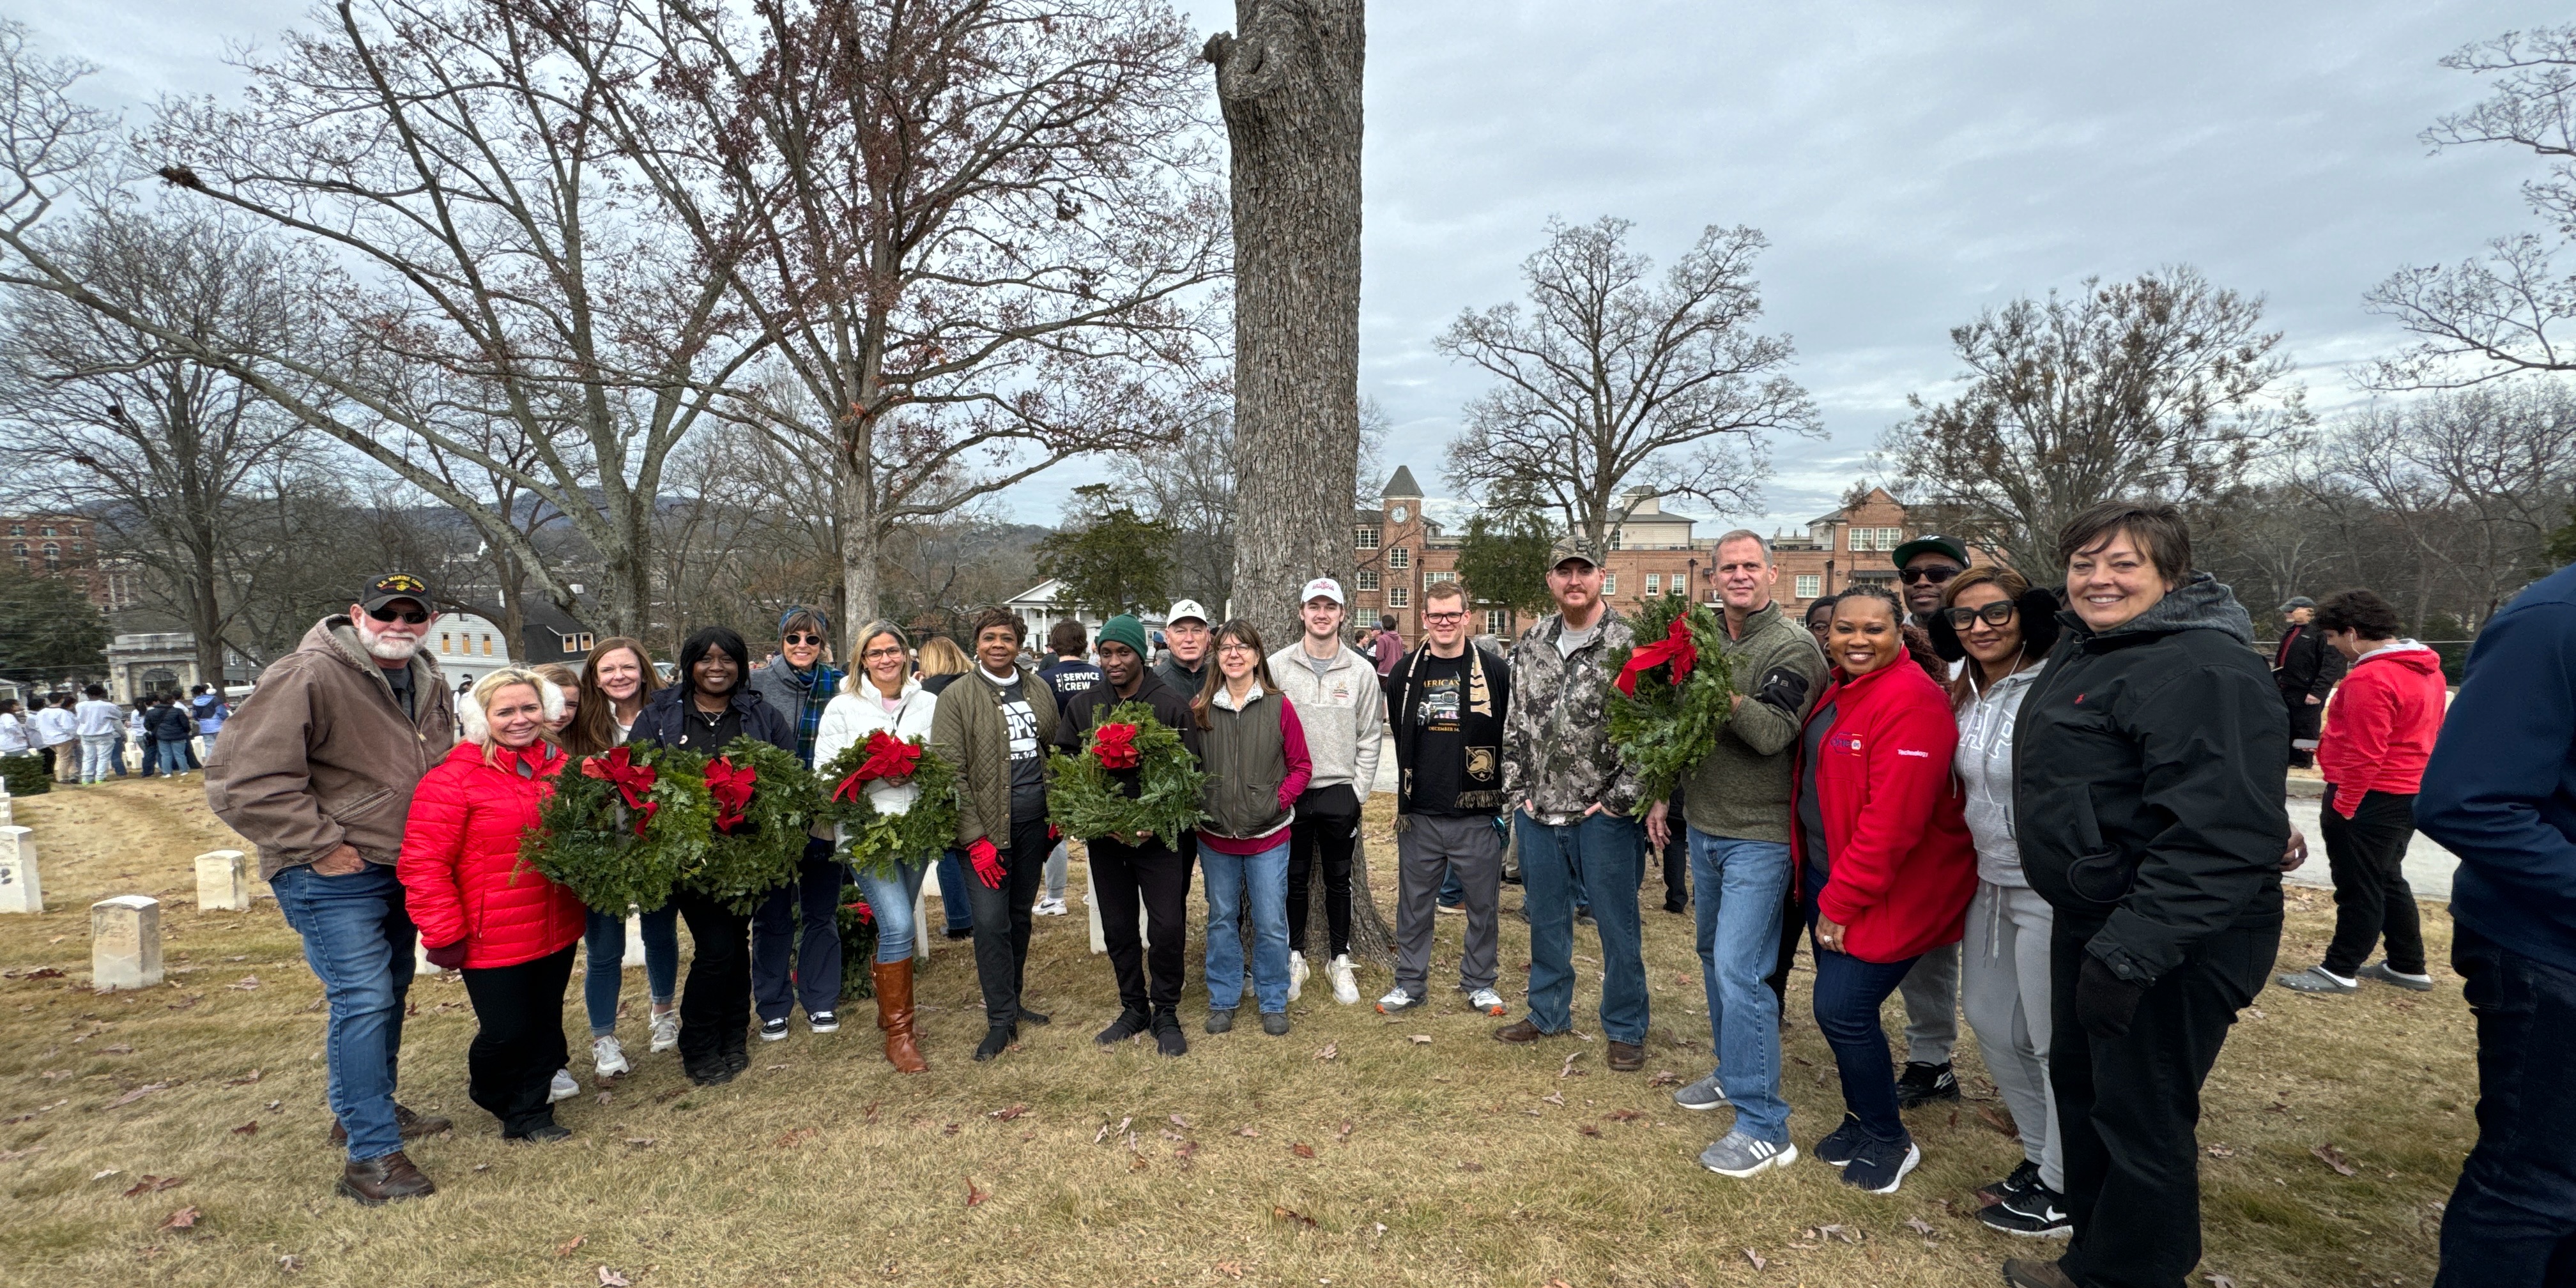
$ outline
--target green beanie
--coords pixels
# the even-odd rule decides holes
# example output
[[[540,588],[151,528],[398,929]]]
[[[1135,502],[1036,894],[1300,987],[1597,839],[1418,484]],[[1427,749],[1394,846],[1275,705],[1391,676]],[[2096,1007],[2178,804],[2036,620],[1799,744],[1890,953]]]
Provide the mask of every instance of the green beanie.
[[[1126,645],[1141,657],[1150,656],[1144,631],[1137,618],[1129,613],[1108,618],[1097,634],[1097,643],[1117,642]]]

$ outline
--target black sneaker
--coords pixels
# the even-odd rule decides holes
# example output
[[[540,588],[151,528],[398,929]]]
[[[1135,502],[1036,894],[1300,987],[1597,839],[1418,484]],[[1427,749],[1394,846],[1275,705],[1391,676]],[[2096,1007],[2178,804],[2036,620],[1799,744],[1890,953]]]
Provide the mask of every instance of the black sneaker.
[[[1291,1027],[1289,1017],[1283,1012],[1261,1012],[1261,1023],[1263,1030],[1267,1035],[1278,1036],[1287,1034]]]
[[[1838,1168],[1846,1166],[1856,1156],[1867,1137],[1856,1116],[1847,1112],[1841,1124],[1831,1133],[1816,1144],[1814,1152],[1818,1159]]]
[[[973,933],[972,927],[961,929],[948,929],[944,931],[945,938],[951,941],[958,941],[970,938]]]
[[[783,1040],[789,1036],[788,1019],[783,1017],[763,1020],[760,1026],[759,1035],[762,1040],[771,1042]]]
[[[810,1032],[818,1034],[836,1033],[838,1029],[837,1013],[831,1009],[818,1012],[810,1012],[808,1016]]]
[[[1151,1026],[1160,1054],[1169,1057],[1177,1057],[1187,1054],[1188,1045],[1175,1014],[1169,1011],[1160,1011],[1152,1017]]]
[[[1013,1039],[1013,1031],[1007,1026],[988,1027],[988,1032],[973,1053],[972,1058],[979,1062],[989,1061],[1003,1053]]]
[[[504,1140],[537,1144],[552,1143],[572,1138],[573,1133],[558,1124],[547,1123],[532,1128],[522,1133],[504,1133]]]
[[[2023,1193],[1984,1208],[1977,1214],[1980,1222],[1990,1228],[2019,1236],[2037,1238],[2070,1238],[2072,1231],[2071,1217],[2066,1210],[2062,1196],[2035,1180]]]
[[[1908,1062],[1897,1080],[1895,1090],[1899,1109],[1909,1109],[1940,1100],[1959,1100],[1960,1092],[1950,1063],[1931,1064],[1918,1062]]]
[[[1122,1010],[1121,1014],[1095,1037],[1095,1043],[1104,1046],[1109,1046],[1129,1039],[1146,1031],[1151,1024],[1148,1015],[1132,1010]]]
[[[1897,1191],[1904,1177],[1920,1163],[1921,1152],[1910,1137],[1892,1142],[1866,1138],[1843,1169],[1842,1180],[1844,1184],[1875,1194],[1890,1194]]]
[[[1211,1035],[1229,1032],[1235,1020],[1236,1007],[1226,1008],[1213,1008],[1209,1011],[1203,1027]]]
[[[1017,1011],[1017,1022],[1040,1026],[1051,1024],[1051,1015],[1033,1011],[1022,1005]]]
[[[2025,1159],[2006,1178],[1978,1188],[1976,1193],[1983,1202],[1990,1204],[2000,1203],[2023,1196],[2040,1183],[2040,1170],[2037,1164]]]

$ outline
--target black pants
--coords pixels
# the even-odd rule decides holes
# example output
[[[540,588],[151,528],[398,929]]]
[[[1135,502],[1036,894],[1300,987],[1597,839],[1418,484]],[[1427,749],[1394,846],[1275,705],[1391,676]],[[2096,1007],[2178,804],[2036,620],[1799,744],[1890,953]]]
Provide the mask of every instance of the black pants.
[[[850,876],[846,867],[834,859],[832,841],[810,838],[795,881],[771,893],[754,913],[751,970],[757,1013],[762,1020],[783,1019],[801,1002],[808,1016],[836,1010],[841,992],[843,956],[837,921],[839,897]]]
[[[1668,839],[1660,855],[1665,896],[1664,907],[1669,912],[1680,912],[1689,902],[1687,830],[1682,789],[1677,785],[1668,799]]]
[[[678,1049],[685,1067],[693,1072],[715,1058],[745,1051],[751,1012],[748,915],[733,912],[721,902],[693,892],[676,890],[671,898],[692,938],[692,956],[678,1008],[681,1023]]]
[[[1799,883],[1793,881],[1785,895],[1780,926],[1775,970],[1765,979],[1766,985],[1774,992],[1782,1008],[1779,1014],[1787,1015],[1785,996],[1787,982],[1795,960],[1797,947],[1805,931],[1805,916]]]
[[[1354,846],[1360,823],[1360,802],[1351,785],[1339,784],[1305,791],[1295,804],[1287,882],[1288,940],[1291,951],[1306,952],[1308,942],[1306,933],[1312,871],[1320,857],[1324,882],[1331,957],[1349,952],[1352,908],[1352,869]]]
[[[577,945],[569,945],[557,953],[510,966],[466,969],[460,972],[479,1026],[468,1050],[469,1098],[500,1120],[504,1137],[517,1138],[554,1122],[549,1092],[554,1073],[568,1063],[568,1047],[563,1026],[563,1007]]]
[[[990,1028],[1015,1025],[1023,996],[1025,967],[1032,928],[1032,906],[1051,847],[1044,813],[1031,818],[1012,818],[1009,849],[998,855],[1006,873],[1000,887],[988,887],[969,867],[966,877],[968,899],[972,910],[975,961]]]
[[[2181,1288],[2201,1254],[2198,1166],[2199,1091],[2237,1014],[2264,984],[2278,951],[2279,927],[2226,929],[2211,934],[2144,994],[2128,1032],[2116,1039],[2093,1039],[2076,1020],[2074,998],[2086,941],[2098,926],[2070,927],[2062,911],[2052,938],[2052,1032],[2049,1065],[2063,1136],[2065,1195],[2075,1234],[2059,1267],[2085,1288]]]
[[[1176,1011],[1183,987],[1186,927],[1193,863],[1160,841],[1132,848],[1105,837],[1088,842],[1087,854],[1096,896],[1100,901],[1103,934],[1123,1009],[1141,1014]],[[1140,942],[1137,909],[1141,894],[1150,949]]]
[[[2321,832],[2328,858],[2337,908],[2336,928],[2323,961],[2326,971],[2350,979],[2384,936],[2390,968],[2412,976],[2427,973],[2418,907],[2402,867],[2414,830],[2412,819],[2413,795],[2371,791],[2364,794],[2352,818],[2346,820],[2336,808],[2337,787],[2329,783],[2321,812]]]
[[[2310,703],[2305,692],[2284,691],[2282,695],[2288,715],[2291,743],[2289,762],[2292,767],[2313,768],[2314,749],[2320,737],[2323,708],[2322,703]]]
[[[2455,921],[2453,962],[2476,1020],[2480,1087],[2476,1110],[2479,1134],[2443,1215],[2437,1288],[2537,1288],[2576,1283],[2576,1157],[2566,1145],[2576,1126],[2576,1085],[2565,1074],[2576,1055],[2576,974],[2505,948]]]

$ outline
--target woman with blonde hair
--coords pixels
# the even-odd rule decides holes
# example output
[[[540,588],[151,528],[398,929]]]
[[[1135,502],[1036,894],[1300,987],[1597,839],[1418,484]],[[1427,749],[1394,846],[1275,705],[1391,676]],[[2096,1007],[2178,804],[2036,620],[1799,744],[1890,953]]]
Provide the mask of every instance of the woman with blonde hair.
[[[943,911],[945,938],[953,941],[971,938],[974,923],[966,885],[962,853],[952,849],[942,854],[935,867]],[[972,668],[972,663],[961,646],[946,636],[934,635],[925,638],[918,647],[916,672],[925,693],[935,699],[948,684]]]
[[[880,730],[904,741],[927,740],[938,699],[909,675],[909,650],[904,632],[891,621],[879,620],[863,625],[855,640],[859,667],[847,676],[821,716],[814,749],[817,764],[826,764]],[[901,1073],[918,1073],[929,1068],[918,1049],[914,1031],[912,964],[917,935],[913,914],[924,875],[940,856],[939,849],[921,854],[898,856],[892,872],[861,869],[855,877],[873,914],[878,932],[876,958],[872,970],[886,1059]],[[908,778],[871,780],[866,787],[871,805],[882,815],[901,815],[913,808],[918,790]],[[845,846],[850,839],[845,828],[835,842]]]
[[[567,758],[549,738],[564,701],[559,686],[530,669],[497,669],[478,682],[460,709],[463,738],[416,787],[396,868],[411,917],[434,964],[461,972],[479,1027],[468,1053],[470,1098],[500,1120],[505,1139],[553,1142],[571,1135],[554,1121],[552,1084],[568,1053],[560,1016],[576,944],[583,932],[584,907],[572,892],[519,863],[521,838],[539,825],[539,812]]]
[[[664,685],[643,642],[630,637],[614,636],[598,642],[583,666],[576,690],[568,693],[557,737],[575,760],[621,745],[649,697]],[[614,1033],[621,999],[628,919],[593,909],[588,913],[585,936],[584,1003],[590,1031],[595,1075],[602,1080],[627,1074],[632,1067]],[[679,1025],[673,1002],[678,976],[677,905],[668,903],[639,917],[650,1001],[650,1051],[658,1053],[677,1047]]]

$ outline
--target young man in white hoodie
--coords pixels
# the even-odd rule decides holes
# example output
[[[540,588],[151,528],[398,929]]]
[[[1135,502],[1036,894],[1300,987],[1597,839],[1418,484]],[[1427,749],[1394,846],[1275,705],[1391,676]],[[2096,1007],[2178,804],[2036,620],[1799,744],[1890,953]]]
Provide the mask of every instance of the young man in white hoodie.
[[[1307,583],[1301,594],[1302,639],[1270,656],[1269,668],[1300,718],[1313,764],[1313,777],[1294,807],[1287,891],[1290,948],[1290,998],[1299,996],[1308,971],[1304,952],[1310,880],[1319,858],[1322,866],[1331,954],[1326,968],[1337,1003],[1355,1005],[1360,997],[1349,953],[1352,899],[1352,862],[1362,803],[1373,787],[1382,741],[1382,693],[1376,667],[1341,641],[1346,599],[1337,580],[1321,576]]]

